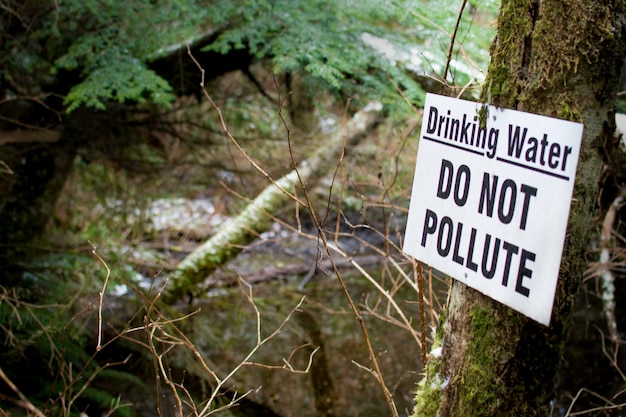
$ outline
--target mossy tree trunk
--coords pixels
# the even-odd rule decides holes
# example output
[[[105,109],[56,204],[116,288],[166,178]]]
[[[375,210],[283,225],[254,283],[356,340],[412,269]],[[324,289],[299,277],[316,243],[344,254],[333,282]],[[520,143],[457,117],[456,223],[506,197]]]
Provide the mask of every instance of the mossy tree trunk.
[[[545,327],[457,282],[453,284],[438,343],[442,348],[440,357],[432,358],[417,394],[414,416],[550,416],[550,401],[554,399],[555,380],[575,299],[586,267],[585,254],[593,225],[603,157],[611,151],[615,100],[625,51],[626,5],[623,0],[503,0],[498,19],[498,32],[491,50],[492,60],[481,99],[497,106],[582,122],[585,127],[556,297],[550,327]]]

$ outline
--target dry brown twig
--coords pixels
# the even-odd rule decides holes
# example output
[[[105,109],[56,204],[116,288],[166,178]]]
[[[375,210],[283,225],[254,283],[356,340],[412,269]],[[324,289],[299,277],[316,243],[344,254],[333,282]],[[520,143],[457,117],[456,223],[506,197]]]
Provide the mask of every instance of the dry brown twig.
[[[88,243],[93,247],[91,252],[106,269],[106,275],[103,284],[102,289],[99,293],[98,306],[98,323],[97,342],[96,351],[99,351],[102,347],[102,313],[103,299],[108,283],[111,272],[108,266],[96,251],[96,246],[91,242]]]
[[[626,402],[622,403],[614,403],[613,400],[615,398],[620,395],[624,394],[626,390],[623,390],[617,393],[611,400],[604,397],[586,388],[581,388],[577,393],[573,399],[564,417],[570,417],[588,415],[595,412],[602,411],[606,411],[618,409],[622,409],[626,406]],[[606,405],[595,407],[581,411],[576,412],[572,412],[574,405],[583,393],[587,393],[594,397],[599,399],[603,401]]]
[[[81,368],[75,368],[72,362],[66,358],[66,339],[70,327],[92,310],[92,305],[87,306],[84,310],[76,313],[63,328],[63,336],[60,346],[54,342],[54,337],[51,331],[41,320],[34,310],[56,308],[54,309],[66,310],[69,305],[61,304],[48,304],[34,305],[20,300],[15,293],[11,294],[6,288],[0,286],[0,304],[7,304],[20,324],[24,321],[21,316],[25,312],[28,316],[39,328],[38,333],[44,336],[48,341],[51,353],[48,363],[51,374],[57,378],[54,383],[60,380],[62,385],[58,392],[53,393],[57,397],[50,397],[44,409],[39,409],[26,398],[0,367],[0,380],[4,381],[19,398],[15,399],[3,396],[7,400],[12,402],[36,416],[44,416],[57,408],[58,415],[69,416],[75,411],[73,407],[76,402],[93,383],[98,376],[103,370],[126,363],[131,357],[127,357],[124,361],[110,362],[96,367],[95,371],[88,371],[90,367],[96,359],[97,352],[88,358]],[[118,401],[112,403],[109,410],[109,415],[119,408],[129,405]],[[101,345],[101,349],[113,342],[118,338],[115,337]],[[72,300],[77,298],[78,294],[73,296]],[[69,304],[75,304],[71,300]],[[10,333],[10,329],[4,329]]]
[[[248,390],[242,394],[235,392],[231,398],[224,404],[218,405],[216,401],[218,397],[223,395],[223,389],[244,366],[259,366],[277,370],[278,366],[264,365],[251,360],[261,347],[265,345],[280,334],[293,315],[300,307],[304,301],[304,296],[299,302],[276,328],[268,336],[262,337],[262,315],[255,302],[251,285],[240,279],[240,284],[244,297],[254,310],[256,321],[256,344],[237,365],[232,368],[225,376],[220,376],[214,365],[209,364],[208,360],[182,330],[176,324],[181,322],[196,314],[198,310],[179,318],[169,319],[160,311],[156,304],[164,288],[159,290],[154,298],[150,299],[144,295],[146,312],[143,325],[128,328],[119,333],[119,337],[124,337],[146,348],[152,356],[155,370],[155,382],[158,388],[163,383],[168,387],[175,400],[178,414],[182,416],[186,414],[185,409],[190,410],[191,415],[198,417],[203,417],[215,414],[237,405],[238,401],[256,391],[258,388]],[[210,396],[197,405],[189,391],[185,388],[183,383],[175,382],[172,378],[166,358],[178,347],[190,351],[200,367],[213,382]],[[310,369],[316,349],[309,356],[308,365],[305,370],[295,369],[290,363],[289,359],[284,359],[284,365],[279,368],[294,373],[306,373]],[[143,342],[131,336],[138,332],[144,332],[147,340]],[[159,415],[163,415],[163,406],[159,403],[157,410]]]
[[[605,340],[604,334],[600,331],[601,335],[602,347],[602,351],[608,360],[611,365],[620,376],[625,384],[626,382],[626,372],[621,369],[621,365],[618,361],[620,345],[619,343],[613,343],[613,351],[609,352],[606,345]]]
[[[260,348],[279,334],[295,312],[298,310],[304,301],[304,296],[300,301],[290,312],[277,328],[268,336],[263,339],[261,332],[261,315],[259,310],[254,301],[252,290],[252,286],[247,283],[242,279],[240,279],[240,284],[244,290],[243,294],[254,310],[256,317],[256,323],[257,333],[256,344],[239,364],[232,369],[230,373],[223,378],[216,381],[217,385],[205,406],[198,415],[203,416],[214,414],[214,411],[210,411],[213,402],[223,386],[228,381],[243,367],[250,363],[252,358]],[[243,395],[249,395],[250,391]]]
[[[244,366],[263,366],[250,360],[258,349],[278,335],[294,313],[303,304],[303,297],[280,325],[268,337],[261,337],[261,315],[254,301],[251,286],[241,279],[240,283],[246,299],[254,309],[257,320],[257,344],[240,363],[224,377],[220,377],[216,371],[209,364],[189,338],[177,327],[177,323],[186,319],[195,312],[180,318],[168,319],[156,306],[165,286],[161,287],[152,299],[140,291],[136,291],[144,299],[145,321],[143,326],[125,328],[107,341],[103,341],[103,304],[111,271],[106,262],[97,252],[95,246],[90,242],[92,253],[105,269],[106,273],[98,298],[97,333],[96,351],[87,362],[82,369],[75,369],[71,363],[62,364],[59,374],[65,387],[53,402],[61,405],[63,415],[68,415],[73,406],[100,373],[107,368],[128,363],[129,357],[122,361],[110,363],[97,367],[95,372],[86,375],[86,369],[95,359],[96,355],[103,349],[120,338],[130,339],[147,349],[152,355],[155,363],[157,390],[161,380],[169,387],[177,403],[178,412],[182,415],[184,407],[191,409],[194,416],[206,416],[214,414],[236,405],[238,401],[255,391],[251,389],[242,394],[236,393],[225,405],[215,406],[215,400],[226,383]],[[216,383],[211,396],[198,407],[184,385],[172,380],[169,368],[166,362],[168,354],[178,347],[189,349],[205,371]],[[0,368],[0,378],[15,391],[19,398],[16,403],[39,417],[46,416],[27,400]],[[295,369],[287,358],[281,369],[296,373],[306,373],[310,368],[317,348],[310,354],[307,368],[303,370]],[[53,359],[62,362],[63,352],[54,350],[51,336],[45,332],[53,350],[50,361],[51,369]],[[147,336],[146,343],[132,337],[133,333],[143,331]],[[126,405],[119,400],[112,403],[108,415],[116,409]],[[0,295],[2,303],[8,299],[8,293],[5,289]],[[9,304],[19,319],[18,308],[14,302]],[[86,311],[79,313],[79,317],[90,311],[93,305],[89,305]],[[29,310],[34,319],[45,329],[34,313]],[[158,413],[162,415],[163,407],[159,404]],[[66,329],[77,319],[73,318],[68,325]]]
[[[243,148],[233,135],[227,125],[222,113],[221,109],[214,101],[206,89],[204,83],[205,70],[196,59],[191,52],[190,46],[188,44],[188,54],[201,72],[201,77],[202,75],[200,86],[204,96],[209,102],[212,108],[217,112],[220,123],[223,130],[231,142],[250,164],[273,184],[292,199],[299,202],[300,204],[304,204],[302,201],[298,200],[297,196],[279,185],[267,171],[262,168],[259,163],[252,158]]]
[[[464,0],[459,12],[453,33],[450,33],[431,19],[415,11],[409,11],[413,16],[426,22],[434,27],[450,39],[450,44],[446,61],[446,69],[443,76],[437,76],[430,74],[426,74],[425,76],[441,84],[443,87],[454,88],[458,89],[456,96],[459,97],[468,89],[473,85],[477,83],[478,79],[471,77],[467,84],[459,88],[458,86],[448,84],[446,78],[451,61],[453,49],[457,47],[463,58],[466,63],[477,71],[484,75],[484,70],[472,60],[466,52],[462,44],[456,40],[456,36],[466,4],[466,0]]]
[[[334,242],[328,242],[328,248],[336,255],[350,263],[367,281],[371,283],[376,290],[387,299],[401,318],[399,327],[408,330],[416,342],[417,345],[421,350],[424,345],[425,337],[418,336],[417,332],[412,326],[410,321],[394,299],[392,292],[384,288],[359,264],[358,260],[348,254],[344,251]],[[412,279],[409,275],[397,261],[385,251],[368,243],[356,236],[340,233],[340,236],[350,237],[358,241],[381,257],[381,262],[388,262],[397,272],[402,279],[412,287],[415,292],[423,300],[424,306],[433,311],[432,298],[432,274],[429,282],[430,294],[428,301],[425,297],[425,289],[419,290],[419,275],[413,275],[417,278]],[[320,242],[320,234],[327,234],[323,228],[316,234],[306,233],[298,222],[296,227],[275,216],[271,213],[265,212],[266,215],[286,229],[301,237]],[[402,255],[412,266],[414,261],[413,259],[402,254],[402,250],[393,242],[389,242],[388,246],[394,249],[397,253]],[[352,225],[347,222],[350,227],[354,229],[359,228],[364,228],[380,235],[380,232],[366,225]],[[235,196],[245,201],[250,202],[251,200],[242,195],[232,191]],[[332,266],[334,261],[336,267],[336,261],[327,256]],[[334,239],[336,242],[337,234],[334,234]],[[296,201],[296,209],[299,205]]]
[[[318,232],[318,236],[332,265],[333,272],[343,290],[349,305],[359,324],[373,367],[371,374],[375,377],[383,391],[388,406],[393,417],[399,417],[399,415],[392,395],[385,382],[378,363],[367,328],[359,310],[352,298],[337,266],[334,260],[333,251],[339,253],[345,258],[350,260],[354,267],[366,277],[377,289],[381,288],[376,281],[372,279],[370,275],[355,262],[337,246],[328,241],[324,230],[320,221],[317,217],[315,209],[309,194],[306,189],[306,185],[295,168],[296,170],[304,196],[306,202],[305,207],[309,207],[309,212],[314,225]],[[338,169],[342,164],[343,148],[340,159],[338,163]],[[383,289],[382,294],[388,297],[388,293]],[[396,303],[391,298],[390,302]]]
[[[21,408],[25,409],[28,412],[38,417],[46,417],[44,413],[35,406],[31,402],[8,377],[0,366],[0,380],[7,384],[12,391],[18,396],[19,400],[9,399]]]
[[[252,159],[233,135],[226,124],[220,108],[208,93],[204,84],[204,70],[188,49],[188,53],[198,68],[202,75],[200,87],[204,96],[216,112],[223,131],[245,159],[263,176],[293,201],[298,214],[300,207],[305,207],[309,212],[314,225],[317,231],[316,235],[304,233],[298,218],[297,226],[292,227],[281,221],[283,225],[302,236],[317,240],[324,252],[324,256],[329,260],[333,274],[337,279],[345,295],[352,312],[357,319],[371,362],[372,369],[370,373],[375,377],[383,392],[392,416],[397,417],[398,413],[392,395],[385,382],[366,326],[360,311],[350,294],[335,261],[335,256],[349,261],[353,268],[371,284],[385,299],[390,307],[398,316],[401,327],[408,330],[418,346],[423,352],[426,348],[425,343],[425,336],[413,328],[411,321],[400,307],[394,297],[394,291],[387,290],[347,253],[341,249],[337,243],[339,232],[339,222],[335,223],[334,242],[327,236],[327,232],[324,228],[324,220],[317,218],[315,207],[307,189],[307,185],[301,176],[299,170],[295,168],[297,179],[300,184],[292,190],[288,190],[278,184],[258,162]],[[422,315],[422,321],[425,320],[425,309],[427,305],[432,306],[432,286],[430,298],[426,298],[425,290],[419,288],[419,278],[412,279],[408,274],[415,274],[415,271],[405,272],[403,268],[389,253],[389,247],[402,254],[401,249],[394,245],[387,238],[386,251],[379,251],[384,257],[398,272],[401,278],[415,289],[421,299]],[[342,146],[333,175],[331,192],[335,183],[339,180],[341,188],[346,183],[344,168],[344,151]],[[212,397],[208,399],[205,407],[200,411],[199,415],[205,415],[218,390],[214,390]],[[279,115],[285,127],[289,139],[289,129],[279,110]],[[257,365],[245,358],[241,365]],[[345,138],[347,110],[343,116]],[[215,379],[221,387],[221,381],[229,379],[232,373],[221,380]],[[273,214],[264,211],[265,215],[277,220]],[[297,168],[295,161],[291,153],[292,165]],[[257,344],[261,340],[257,329]],[[330,209],[330,194],[327,205]],[[297,192],[302,192],[302,196],[298,196]],[[236,367],[233,372],[237,371],[240,367]],[[250,302],[254,305],[253,300],[249,298]],[[257,326],[260,318],[257,317]]]

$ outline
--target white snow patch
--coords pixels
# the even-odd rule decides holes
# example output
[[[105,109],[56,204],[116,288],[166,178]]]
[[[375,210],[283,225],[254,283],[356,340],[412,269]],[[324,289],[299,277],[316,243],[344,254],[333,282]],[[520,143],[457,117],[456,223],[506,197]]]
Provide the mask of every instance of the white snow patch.
[[[430,352],[430,354],[433,358],[437,358],[441,357],[442,351],[442,347],[435,347],[437,348],[433,348]]]
[[[378,37],[364,31],[361,36],[362,41],[369,45],[375,50],[390,60],[394,66],[400,55],[396,50],[393,44],[389,41],[383,38]]]
[[[372,103],[368,103],[364,108],[363,111],[367,112],[372,111],[381,111],[383,107],[382,103],[380,102],[370,102]]]
[[[324,117],[326,118],[321,118],[319,121],[320,128],[323,134],[324,133],[328,133],[332,132],[337,124],[337,122],[334,118],[330,117]]]

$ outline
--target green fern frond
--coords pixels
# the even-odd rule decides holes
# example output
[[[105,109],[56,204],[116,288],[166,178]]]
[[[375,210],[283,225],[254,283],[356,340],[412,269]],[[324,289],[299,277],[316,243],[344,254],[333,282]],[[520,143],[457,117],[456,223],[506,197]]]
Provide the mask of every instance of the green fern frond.
[[[103,389],[92,387],[87,387],[83,392],[81,397],[82,399],[91,401],[97,404],[101,409],[108,409],[115,408],[115,415],[118,415],[122,417],[135,417],[136,415],[132,407],[126,406],[122,404],[118,407],[116,407],[119,398],[114,396],[107,391]]]
[[[153,71],[149,69],[139,60],[131,57],[123,55],[111,60],[110,64],[98,68],[91,72],[84,81],[72,88],[66,98],[65,103],[68,107],[66,111],[70,112],[82,105],[102,110],[106,109],[105,101],[115,101],[119,103],[130,101],[142,103],[148,100],[158,105],[168,106],[175,98],[171,88],[167,82]]]
[[[142,388],[147,388],[147,386],[143,380],[139,378],[131,372],[119,370],[111,368],[108,368],[103,370],[98,373],[98,380],[105,380],[112,384],[128,383],[127,384]]]

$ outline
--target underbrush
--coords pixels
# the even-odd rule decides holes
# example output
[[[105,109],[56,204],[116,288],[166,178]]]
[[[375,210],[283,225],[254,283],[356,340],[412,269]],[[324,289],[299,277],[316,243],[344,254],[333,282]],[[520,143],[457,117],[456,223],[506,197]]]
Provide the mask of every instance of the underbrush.
[[[200,243],[209,238],[268,183],[253,167],[257,162],[276,179],[323,143],[323,131],[286,131],[280,115],[258,112],[258,102],[250,102],[247,113],[235,107],[242,102],[224,100],[225,112],[241,130],[234,133],[249,152],[244,159],[216,128],[196,129],[187,125],[184,137],[161,135],[161,151],[132,146],[113,163],[95,158],[77,160],[46,236],[31,244],[16,271],[16,280],[28,285],[1,287],[0,320],[3,343],[0,408],[9,415],[200,415],[255,415],[384,414],[394,407],[408,415],[427,343],[424,326],[433,325],[445,284],[432,277],[418,284],[414,266],[401,252],[400,247],[416,149],[414,122],[389,121],[357,148],[347,150],[337,167],[308,192],[313,206],[307,209],[295,203],[280,208],[270,229],[202,283],[195,297],[170,306],[160,301],[171,269]],[[142,155],[154,164],[154,171],[135,172],[117,168]],[[341,130],[349,113],[324,114],[325,126]],[[327,257],[320,232],[340,251]],[[320,230],[309,218],[310,208],[322,221]],[[175,121],[193,109],[170,114]],[[260,141],[257,136],[275,134],[273,139]],[[347,386],[354,395],[343,395]],[[241,81],[233,75],[233,86]]]

